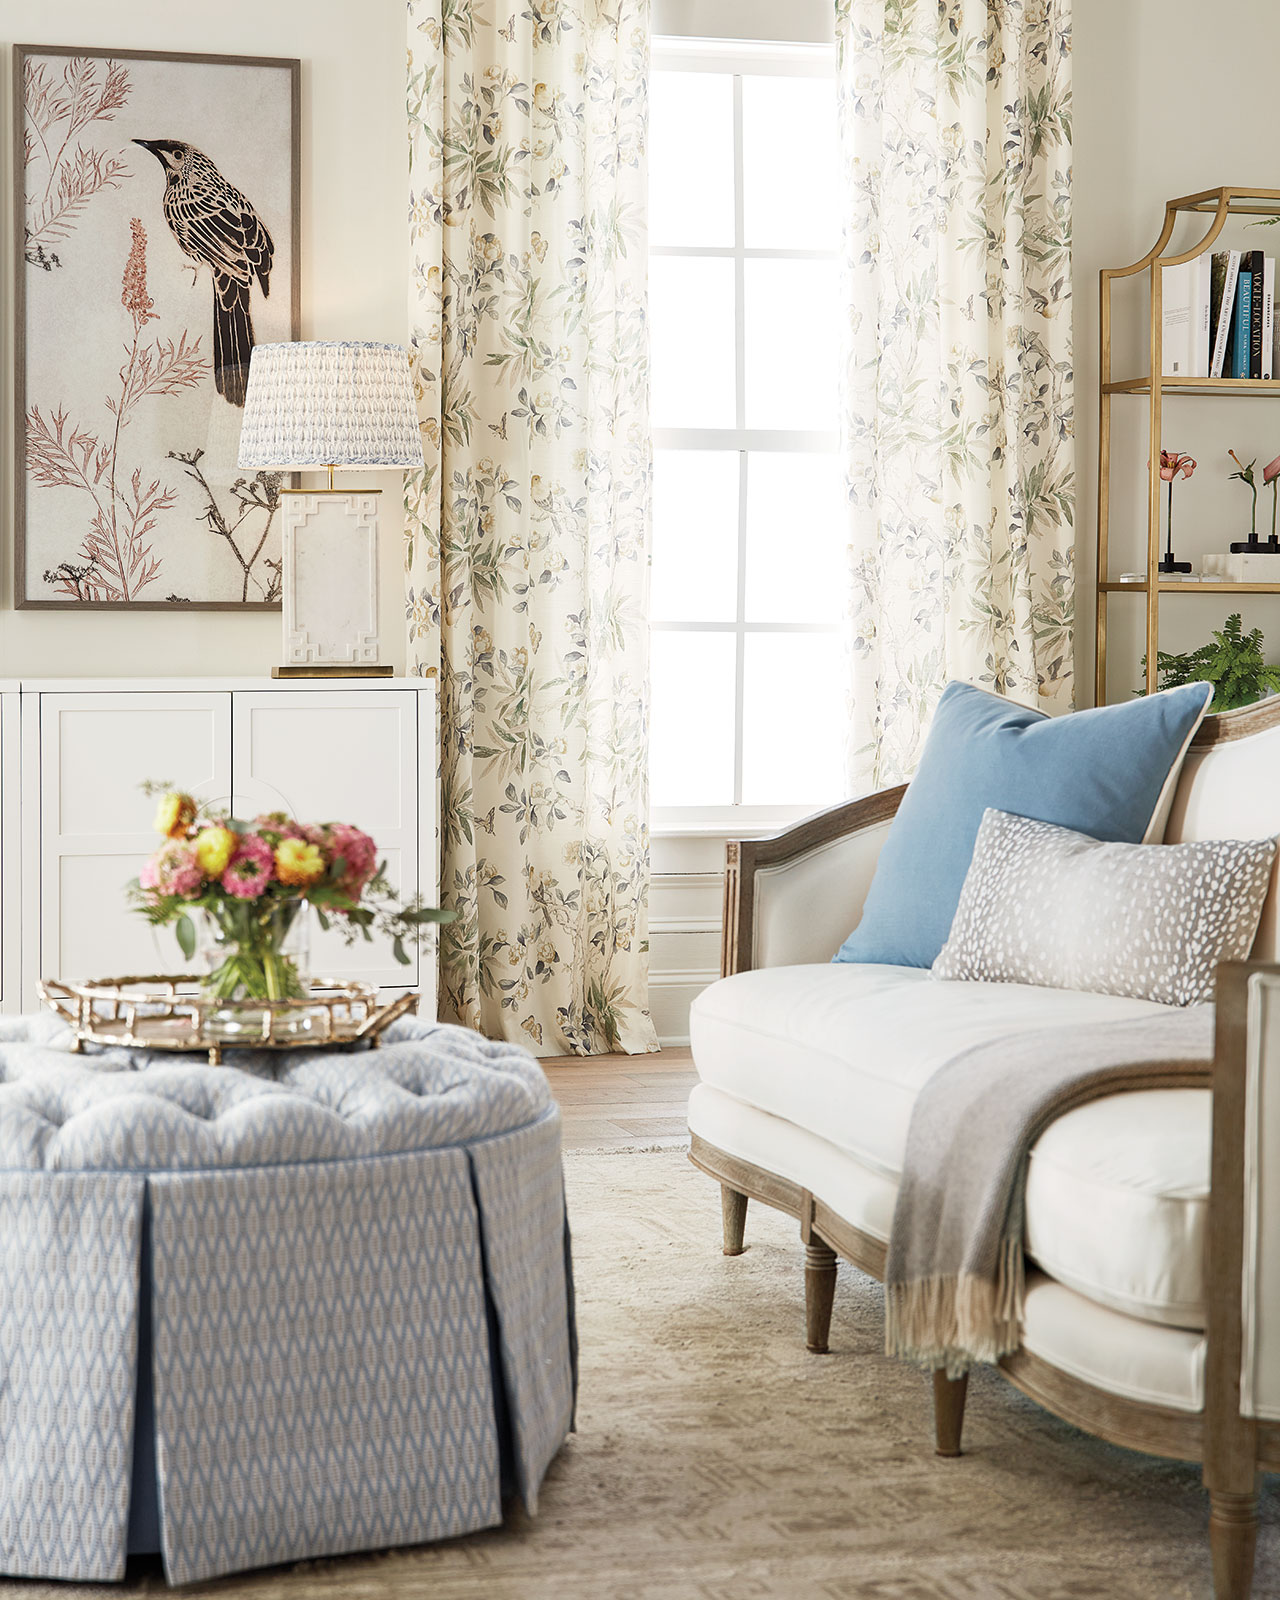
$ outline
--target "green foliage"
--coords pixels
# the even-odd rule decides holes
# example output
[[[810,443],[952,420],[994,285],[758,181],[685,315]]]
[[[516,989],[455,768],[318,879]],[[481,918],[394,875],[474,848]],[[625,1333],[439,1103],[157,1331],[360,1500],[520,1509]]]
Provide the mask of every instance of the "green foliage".
[[[1213,632],[1213,642],[1183,655],[1159,652],[1157,656],[1158,686],[1161,690],[1199,681],[1212,683],[1215,693],[1209,710],[1215,713],[1251,704],[1269,693],[1280,691],[1280,666],[1266,665],[1262,651],[1263,635],[1259,628],[1244,635],[1240,613],[1234,613],[1227,619],[1222,629]],[[1146,656],[1141,661],[1145,670]]]

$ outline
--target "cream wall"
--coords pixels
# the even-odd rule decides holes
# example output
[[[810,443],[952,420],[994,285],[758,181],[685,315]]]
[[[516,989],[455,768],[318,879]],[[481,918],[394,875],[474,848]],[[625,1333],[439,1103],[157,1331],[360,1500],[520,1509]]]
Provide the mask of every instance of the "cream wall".
[[[1097,478],[1098,270],[1134,262],[1147,252],[1160,232],[1165,199],[1227,184],[1280,188],[1280,150],[1274,109],[1280,44],[1280,4],[1271,0],[1074,0],[1074,294],[1078,459],[1078,669],[1080,704],[1091,704],[1093,685],[1093,597]],[[1164,445],[1189,451],[1200,463],[1194,479],[1178,485],[1174,529],[1180,557],[1193,558],[1247,534],[1248,490],[1227,481],[1229,445],[1264,464],[1280,451],[1280,408],[1273,399],[1165,397]],[[1144,399],[1117,397],[1113,403],[1116,437],[1111,523],[1113,540],[1130,534],[1132,555],[1122,566],[1143,562],[1136,531],[1145,529],[1145,499],[1140,477],[1146,458]],[[1268,597],[1240,606],[1237,598],[1185,596],[1163,601],[1162,646],[1183,649],[1201,644],[1231,609],[1242,609],[1246,625],[1264,627],[1270,660],[1280,660],[1280,601]],[[1280,228],[1253,230],[1234,224],[1222,243],[1280,254]],[[1122,596],[1111,603],[1112,629],[1132,637],[1142,601]],[[1125,310],[1117,303],[1117,335],[1146,314],[1136,299]],[[1121,699],[1132,685],[1131,675],[1111,675],[1110,699]],[[1139,372],[1145,346],[1117,353],[1115,377],[1123,355]],[[1269,531],[1270,492],[1258,510]]]
[[[0,140],[4,227],[0,345],[4,353],[0,419],[0,515],[3,532],[0,585],[0,675],[75,675],[264,674],[281,658],[279,614],[193,612],[110,614],[12,610],[12,305],[8,264],[12,259],[10,44],[17,42],[291,57],[302,60],[301,277],[302,338],[405,339],[407,244],[405,224],[404,11],[401,0],[222,0],[215,6],[173,4],[171,0],[131,0],[109,8],[97,0],[0,0],[4,93]],[[399,545],[403,531],[400,473],[370,473],[357,481],[381,488],[383,658],[400,670],[404,661]]]

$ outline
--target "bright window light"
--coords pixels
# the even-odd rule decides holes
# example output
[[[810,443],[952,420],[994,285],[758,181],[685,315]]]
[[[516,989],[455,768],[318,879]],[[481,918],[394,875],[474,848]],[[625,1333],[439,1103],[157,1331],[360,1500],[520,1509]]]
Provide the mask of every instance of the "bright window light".
[[[650,98],[650,311],[654,440],[654,516],[650,611],[652,654],[651,797],[654,828],[764,826],[785,821],[843,797],[844,698],[840,630],[847,547],[843,488],[837,448],[838,232],[834,52],[827,47],[656,40]]]

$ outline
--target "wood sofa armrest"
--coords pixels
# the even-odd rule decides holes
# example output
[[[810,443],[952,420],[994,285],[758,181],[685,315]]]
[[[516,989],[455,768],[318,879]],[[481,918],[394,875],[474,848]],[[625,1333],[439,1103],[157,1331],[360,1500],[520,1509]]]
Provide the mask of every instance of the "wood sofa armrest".
[[[899,785],[821,811],[776,834],[761,838],[727,842],[722,945],[722,977],[749,970],[755,965],[757,874],[763,869],[775,869],[801,863],[814,852],[893,820],[907,787]]]

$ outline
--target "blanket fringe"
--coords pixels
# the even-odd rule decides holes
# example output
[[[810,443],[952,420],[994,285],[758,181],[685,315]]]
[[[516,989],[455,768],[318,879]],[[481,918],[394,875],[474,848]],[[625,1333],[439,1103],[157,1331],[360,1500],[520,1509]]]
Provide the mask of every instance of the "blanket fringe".
[[[1025,1267],[1021,1238],[1009,1235],[1001,1243],[995,1281],[972,1272],[936,1276],[886,1285],[885,1353],[910,1359],[932,1369],[945,1368],[948,1378],[960,1378],[977,1362],[993,1362],[1019,1348],[1025,1289]]]

